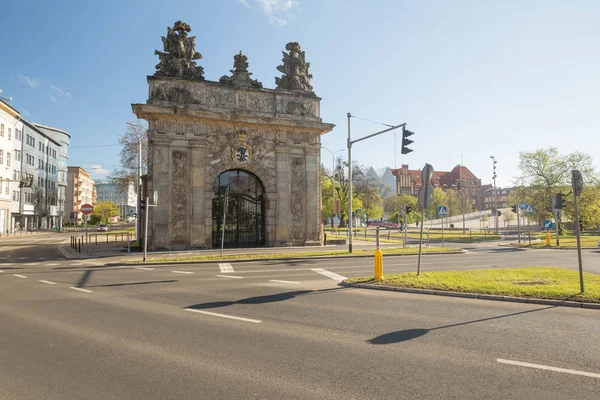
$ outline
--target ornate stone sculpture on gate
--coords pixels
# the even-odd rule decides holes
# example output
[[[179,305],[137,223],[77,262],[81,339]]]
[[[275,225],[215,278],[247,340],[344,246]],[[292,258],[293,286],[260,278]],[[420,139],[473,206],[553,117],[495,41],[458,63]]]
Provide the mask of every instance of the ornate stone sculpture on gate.
[[[256,88],[263,88],[262,83],[249,77],[253,74],[248,71],[248,67],[247,56],[243,55],[241,51],[236,55],[234,57],[234,69],[229,71],[232,73],[232,76],[227,76],[225,75],[220,78],[221,83],[231,84],[245,86],[250,86]]]
[[[172,28],[168,27],[167,37],[162,37],[164,52],[155,50],[155,54],[159,56],[160,62],[156,66],[156,75],[160,75],[203,80],[204,69],[200,66],[197,66],[195,60],[203,58],[200,53],[195,51],[195,36],[189,37],[186,35],[192,30],[188,24],[181,21],[177,21]]]
[[[277,89],[281,89],[308,92],[313,93],[313,88],[310,82],[312,76],[309,72],[310,63],[306,62],[305,57],[305,52],[301,50],[299,43],[295,42],[290,42],[285,46],[289,53],[282,52],[283,54],[283,65],[278,66],[277,70],[283,74],[282,78],[275,77]]]

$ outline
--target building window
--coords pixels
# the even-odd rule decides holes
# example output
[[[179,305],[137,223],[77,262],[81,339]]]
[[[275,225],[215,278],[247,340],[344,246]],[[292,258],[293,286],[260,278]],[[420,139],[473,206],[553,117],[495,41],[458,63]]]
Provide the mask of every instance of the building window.
[[[11,165],[11,153],[9,152],[7,152],[6,157],[6,163],[7,167],[10,167]]]
[[[20,200],[19,191],[13,191],[13,198],[12,196],[13,201],[18,201]]]
[[[15,139],[19,141],[22,141],[22,130],[16,130],[15,128]]]
[[[11,140],[12,133],[11,128],[8,128],[7,131],[7,139],[10,140]]]
[[[44,161],[40,159],[38,161],[40,162],[38,163],[39,169],[43,169],[44,167]]]
[[[0,150],[0,164],[3,164],[3,150]]]
[[[5,185],[5,194],[8,195],[10,191],[9,183],[7,180],[7,183]]]
[[[0,124],[0,136],[3,137],[4,135],[4,124]]]
[[[56,153],[57,155],[56,150],[53,150],[52,152],[53,154],[52,156],[55,160],[56,158]]]

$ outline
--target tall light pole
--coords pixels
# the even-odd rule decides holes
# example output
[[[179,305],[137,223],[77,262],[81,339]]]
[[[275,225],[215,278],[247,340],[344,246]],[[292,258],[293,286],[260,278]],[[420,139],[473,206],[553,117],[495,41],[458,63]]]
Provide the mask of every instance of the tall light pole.
[[[497,200],[497,193],[496,180],[497,176],[496,171],[496,165],[497,161],[495,160],[495,156],[490,156],[493,162],[493,174],[494,196],[494,206],[495,228],[495,232],[497,235],[498,231],[498,219]]]
[[[138,158],[137,177],[137,181],[136,185],[137,189],[137,205],[136,228],[136,239],[138,243],[138,249],[141,244],[141,217],[140,219],[141,211],[141,181],[142,159],[142,139],[138,134],[137,138],[138,144]],[[131,122],[127,122],[128,125],[132,127],[139,127],[143,129],[142,125]]]
[[[329,152],[332,156],[332,177],[334,176],[335,164],[335,154],[336,154],[345,150],[344,149],[340,149],[334,152],[323,146],[321,146],[321,148]],[[335,190],[333,178],[331,178],[332,188],[332,229],[334,225],[334,224],[333,220],[335,215]]]

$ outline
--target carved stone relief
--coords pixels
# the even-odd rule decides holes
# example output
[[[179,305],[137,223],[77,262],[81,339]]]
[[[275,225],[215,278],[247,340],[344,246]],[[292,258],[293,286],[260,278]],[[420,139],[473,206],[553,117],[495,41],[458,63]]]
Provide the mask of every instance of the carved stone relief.
[[[274,106],[274,99],[272,95],[261,93],[248,93],[248,108],[252,110],[263,112],[273,112]]]
[[[291,235],[293,240],[305,240],[304,203],[304,189],[305,173],[304,158],[292,158],[292,164],[291,169],[292,179],[291,186],[292,218]]]
[[[235,108],[235,92],[228,90],[213,89],[208,91],[206,101],[208,106],[214,107],[227,108]]]
[[[173,151],[172,156],[172,171],[171,216],[171,242],[179,244],[183,244],[187,243],[188,239],[187,233],[188,229],[187,225],[188,221],[187,214],[187,188],[189,184],[187,177],[188,164],[187,161],[187,153],[180,151]]]

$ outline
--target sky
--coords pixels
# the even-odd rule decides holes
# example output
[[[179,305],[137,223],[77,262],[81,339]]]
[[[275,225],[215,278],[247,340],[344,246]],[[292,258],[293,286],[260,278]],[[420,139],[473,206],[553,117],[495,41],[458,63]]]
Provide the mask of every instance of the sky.
[[[3,0],[0,22],[2,29],[0,75],[0,96],[13,98],[11,103],[26,119],[66,130],[72,134],[69,165],[80,165],[100,180],[120,165],[118,141],[128,122],[135,120],[130,103],[145,103],[148,93],[146,77],[154,73],[158,59],[153,50],[162,50],[161,36],[179,19],[191,25],[207,80],[217,81],[232,68],[233,56],[241,50],[247,55],[253,77],[273,89],[286,42],[299,41],[312,68],[314,92],[321,98],[321,116],[324,122],[336,124],[335,129],[322,137],[322,146],[346,158],[347,112],[364,119],[351,119],[351,132],[353,140],[386,128],[381,123],[394,125],[404,123],[413,134],[412,154],[400,155],[400,134],[395,143],[393,131],[353,146],[353,159],[367,166],[379,167],[408,165],[412,169],[420,169],[428,162],[437,170],[448,171],[461,162],[486,183],[492,182],[492,155],[497,158],[497,186],[511,186],[518,175],[518,153],[556,146],[563,152],[584,151],[600,163],[600,5],[597,0],[411,1],[389,0],[207,0],[81,1]],[[322,164],[331,168],[331,153],[323,151]]]

